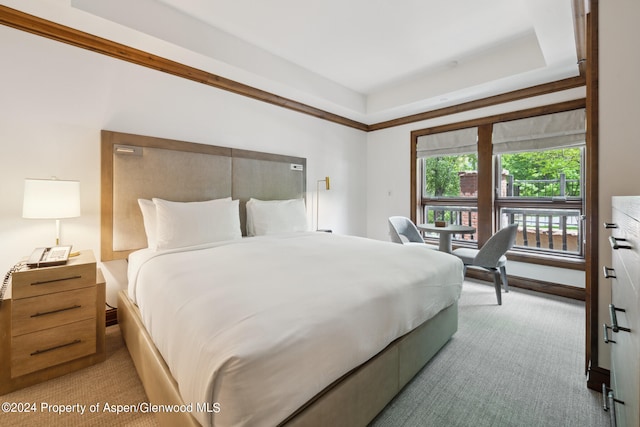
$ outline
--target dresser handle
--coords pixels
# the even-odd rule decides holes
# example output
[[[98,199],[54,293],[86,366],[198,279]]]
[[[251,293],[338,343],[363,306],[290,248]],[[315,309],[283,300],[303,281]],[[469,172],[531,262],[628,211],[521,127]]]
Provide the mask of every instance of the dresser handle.
[[[607,229],[614,229],[618,228],[618,225],[614,223],[609,223],[605,222],[604,224],[604,228]]]
[[[61,312],[75,309],[80,308],[81,308],[81,305],[75,305],[68,307],[50,311],[46,312],[38,312],[30,316],[32,318],[43,316],[47,315]]]
[[[603,266],[603,271],[605,280],[606,279],[613,278],[617,278],[616,274],[614,269],[606,266]]]
[[[609,402],[609,406],[610,424],[614,427],[618,426],[617,425],[616,412],[616,408],[615,404],[618,403],[624,404],[625,403],[620,401],[616,399],[615,399],[613,391],[609,391],[607,395],[607,397]]]
[[[626,242],[626,239],[622,238],[618,238],[611,236],[610,235],[609,240],[610,244],[613,250],[622,249],[631,249],[631,245],[627,243],[619,243],[622,242]]]
[[[608,330],[613,328],[605,324],[603,324],[603,338],[605,343],[616,343],[616,341],[609,339],[608,334]]]
[[[33,356],[41,354],[58,349],[62,348],[81,343],[82,342],[79,338],[75,340],[70,342],[42,350],[37,350],[29,355]]]
[[[45,281],[40,281],[31,283],[32,286],[46,284],[56,282],[82,278],[82,276],[76,275],[72,276],[63,278],[54,279]]]
[[[611,330],[616,333],[620,331],[630,332],[632,331],[628,328],[619,326],[617,322],[617,317],[616,313],[617,311],[621,312],[625,312],[625,309],[623,309],[616,307],[612,304],[609,304],[609,308],[611,323],[612,323]]]
[[[615,398],[613,390],[608,388],[605,383],[602,384],[603,406],[603,410],[610,413],[610,420],[611,426],[615,427],[617,422],[616,417],[616,411],[615,404],[617,403],[625,405],[624,401]]]

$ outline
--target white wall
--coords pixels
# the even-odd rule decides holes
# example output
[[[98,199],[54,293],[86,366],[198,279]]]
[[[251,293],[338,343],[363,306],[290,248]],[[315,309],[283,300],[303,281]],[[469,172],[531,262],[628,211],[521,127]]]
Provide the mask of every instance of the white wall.
[[[21,217],[24,177],[73,179],[81,181],[82,217],[62,221],[62,243],[72,244],[77,249],[91,248],[99,258],[100,227],[100,130],[104,129],[304,157],[307,161],[309,220],[313,220],[310,202],[315,198],[316,180],[331,176],[332,190],[322,193],[321,226],[342,233],[365,235],[365,184],[366,133],[243,97],[6,27],[0,25],[0,55],[2,62],[0,73],[0,156],[3,160],[0,171],[0,267],[3,272],[36,247],[54,244],[54,220],[28,220]],[[115,284],[108,275],[108,302],[115,304]]]
[[[637,73],[640,68],[640,52],[636,44],[640,37],[640,2],[633,0],[620,0],[613,2],[600,0],[599,57],[600,134],[599,173],[599,213],[601,222],[611,220],[611,196],[640,195],[640,137],[636,126],[640,117],[640,81]],[[611,293],[611,281],[603,279],[600,282],[600,323],[609,322],[608,306]],[[607,239],[610,233],[601,228],[600,234],[599,255],[601,265],[611,266],[611,249]],[[600,344],[600,365],[605,367],[609,365],[609,346]]]

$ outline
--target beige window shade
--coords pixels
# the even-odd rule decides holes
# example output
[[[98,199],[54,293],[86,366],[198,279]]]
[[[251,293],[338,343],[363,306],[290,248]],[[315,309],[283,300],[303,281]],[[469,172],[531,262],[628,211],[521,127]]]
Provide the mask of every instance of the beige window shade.
[[[529,118],[497,123],[493,127],[493,154],[499,154],[512,153],[526,151],[533,151],[582,146],[585,144],[586,121],[585,114],[585,109],[580,109]]]
[[[418,137],[416,150],[418,158],[444,156],[460,154],[467,154],[477,152],[477,127],[473,127],[452,131],[422,136]]]

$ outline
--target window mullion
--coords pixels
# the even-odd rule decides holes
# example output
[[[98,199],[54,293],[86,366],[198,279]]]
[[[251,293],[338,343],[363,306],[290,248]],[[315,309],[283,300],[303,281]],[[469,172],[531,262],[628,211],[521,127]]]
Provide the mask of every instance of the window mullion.
[[[493,176],[492,145],[492,124],[486,124],[478,127],[478,183],[491,183],[488,185],[478,185],[477,200],[478,217],[477,236],[478,246],[480,247],[491,237],[493,230],[493,197],[494,193]]]

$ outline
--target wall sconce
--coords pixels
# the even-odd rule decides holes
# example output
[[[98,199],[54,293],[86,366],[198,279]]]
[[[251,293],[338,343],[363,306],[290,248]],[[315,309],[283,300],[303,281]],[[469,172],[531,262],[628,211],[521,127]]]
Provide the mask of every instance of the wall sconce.
[[[325,178],[317,181],[316,202],[316,231],[320,231],[319,228],[319,195],[320,187],[321,189],[320,183],[324,183],[325,190],[330,190],[330,179],[327,175]]]
[[[60,245],[60,219],[78,217],[80,216],[80,185],[79,181],[58,180],[54,178],[49,180],[43,179],[25,179],[24,189],[23,210],[22,218],[43,219],[56,219],[56,246]]]

